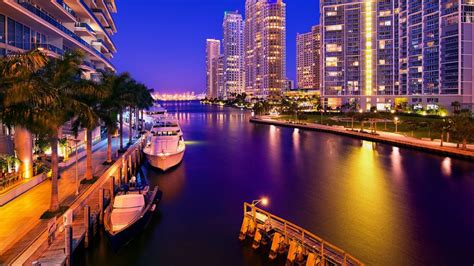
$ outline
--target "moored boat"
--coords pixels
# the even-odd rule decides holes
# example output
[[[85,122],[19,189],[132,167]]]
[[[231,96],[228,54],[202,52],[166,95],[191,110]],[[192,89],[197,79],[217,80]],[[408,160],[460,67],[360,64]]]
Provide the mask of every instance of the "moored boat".
[[[168,116],[164,118],[156,120],[147,137],[147,143],[143,150],[145,155],[152,166],[161,170],[165,171],[179,164],[183,160],[185,149],[185,144],[182,131],[177,120]]]
[[[138,235],[148,224],[157,208],[157,205],[161,199],[162,193],[157,186],[152,190],[150,191],[148,186],[134,188],[129,190],[128,187],[115,196],[113,202],[105,212],[104,215],[104,225],[107,236],[113,248],[118,249],[132,240],[134,236]]]

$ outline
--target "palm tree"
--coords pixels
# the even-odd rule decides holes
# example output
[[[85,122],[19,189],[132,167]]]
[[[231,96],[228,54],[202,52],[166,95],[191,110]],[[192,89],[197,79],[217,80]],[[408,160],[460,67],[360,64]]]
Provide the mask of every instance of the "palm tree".
[[[130,80],[130,77],[128,73],[124,73],[117,75],[111,72],[102,72],[102,84],[108,92],[110,94],[99,104],[98,114],[101,120],[104,124],[107,129],[107,137],[108,141],[107,154],[107,158],[106,163],[112,163],[112,135],[117,129],[117,116],[120,116],[120,149],[123,149],[123,143],[122,139],[123,127],[122,111],[124,106],[122,97],[128,80]]]
[[[83,105],[84,108],[76,109],[73,126],[74,131],[77,133],[80,127],[86,129],[86,169],[85,180],[92,180],[93,178],[92,156],[93,130],[99,126],[99,118],[98,114],[100,107],[100,102],[108,97],[108,93],[107,88],[89,80],[80,80],[71,85],[75,86],[76,95],[74,95],[75,99],[79,100],[79,103]]]
[[[15,127],[15,137],[16,141],[15,146],[20,157],[25,160],[20,166],[20,172],[25,173],[32,174],[32,144],[31,129],[28,133],[28,121],[23,118],[28,114],[27,110],[30,108],[38,107],[42,104],[47,103],[52,99],[51,95],[43,88],[36,85],[34,77],[36,72],[46,65],[47,61],[47,57],[39,50],[35,50],[21,54],[12,54],[0,59],[0,114],[0,120],[10,127]],[[22,118],[15,119],[7,114],[13,112],[17,113]],[[30,145],[25,145],[25,142],[30,142]]]
[[[95,116],[93,111],[84,100],[90,95],[95,93],[95,89],[88,82],[81,80],[81,71],[79,67],[82,60],[82,54],[79,52],[71,52],[66,54],[60,59],[51,59],[40,74],[38,78],[40,85],[56,96],[55,101],[48,106],[44,106],[39,112],[39,123],[44,129],[42,133],[49,138],[52,151],[51,159],[52,177],[52,190],[50,211],[54,212],[59,209],[58,192],[58,139],[60,127],[68,121],[73,120],[74,125],[76,120],[85,121],[86,116],[92,120]]]

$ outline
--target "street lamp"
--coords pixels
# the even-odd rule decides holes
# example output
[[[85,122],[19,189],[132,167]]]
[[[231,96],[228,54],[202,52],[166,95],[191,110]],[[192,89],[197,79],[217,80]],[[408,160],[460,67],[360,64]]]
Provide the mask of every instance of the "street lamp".
[[[399,132],[398,131],[398,126],[399,118],[397,117],[394,118],[395,128],[395,133]]]
[[[257,200],[253,200],[251,205],[252,207],[252,214],[255,226],[256,226],[256,206],[261,203],[264,206],[268,205],[269,201],[267,197],[263,197]]]
[[[76,139],[69,139],[69,140],[74,142],[75,144],[75,171],[76,189],[75,194],[76,196],[79,195],[79,187],[78,172],[78,143],[82,140]]]

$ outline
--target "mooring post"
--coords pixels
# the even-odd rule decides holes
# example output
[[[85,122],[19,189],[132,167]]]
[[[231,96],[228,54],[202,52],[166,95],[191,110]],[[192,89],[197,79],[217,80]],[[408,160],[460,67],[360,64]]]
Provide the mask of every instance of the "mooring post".
[[[104,209],[104,190],[105,189],[101,188],[99,190],[99,222],[102,226],[103,222],[103,218],[104,214],[103,215]]]
[[[85,231],[84,244],[85,248],[87,248],[89,247],[90,237],[90,207],[86,205],[85,207],[84,205],[84,221]]]
[[[115,177],[113,176],[111,176],[110,189],[110,199],[111,203],[113,203],[115,191]]]
[[[66,225],[65,230],[65,249],[66,261],[66,265],[72,266],[72,257],[73,249],[72,251],[73,245],[73,230],[71,225]]]

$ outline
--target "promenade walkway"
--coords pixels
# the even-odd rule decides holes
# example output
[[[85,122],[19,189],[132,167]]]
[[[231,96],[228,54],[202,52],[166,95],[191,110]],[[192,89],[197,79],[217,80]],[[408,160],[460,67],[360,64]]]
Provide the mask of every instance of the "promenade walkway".
[[[412,148],[422,150],[434,152],[441,154],[474,160],[474,144],[467,145],[467,150],[463,150],[456,147],[458,144],[444,142],[443,147],[440,147],[440,141],[425,140],[394,133],[377,130],[377,135],[358,132],[358,128],[354,128],[354,132],[350,128],[346,128],[342,126],[330,126],[313,123],[306,123],[308,122],[297,124],[275,119],[269,116],[264,116],[262,117],[255,117],[251,118],[251,122],[277,125],[282,126],[322,131],[364,139],[378,142],[387,143],[392,145]]]
[[[51,186],[51,182],[47,180],[29,191],[0,208],[0,265],[7,263],[26,247],[32,243],[47,226],[47,221],[39,219],[42,214],[48,210],[50,202]],[[68,206],[75,200],[76,180],[76,172],[75,163],[70,166],[60,170],[59,191],[59,199],[62,206]],[[101,164],[106,160],[107,152],[107,140],[103,140],[98,143],[99,147],[93,153],[93,170],[94,176],[100,176],[108,167]],[[86,161],[84,156],[78,163],[78,175],[81,180],[84,177],[86,168]],[[117,148],[117,140],[113,138],[113,152],[115,159],[115,152]],[[128,132],[124,131],[124,144],[128,142]],[[89,185],[81,185],[80,190],[81,194]],[[76,158],[71,157],[72,161]]]

